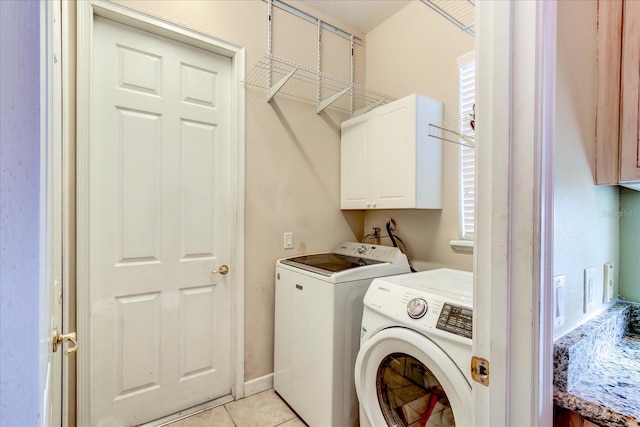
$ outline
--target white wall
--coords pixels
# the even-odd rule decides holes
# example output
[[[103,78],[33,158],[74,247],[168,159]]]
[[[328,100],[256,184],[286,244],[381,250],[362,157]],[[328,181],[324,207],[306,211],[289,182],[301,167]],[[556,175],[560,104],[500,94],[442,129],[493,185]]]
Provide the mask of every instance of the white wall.
[[[421,2],[413,1],[366,35],[366,85],[396,98],[416,92],[444,102],[444,118],[454,118],[459,115],[458,98],[458,80],[457,57],[474,50],[475,39],[462,31]],[[439,210],[372,210],[365,213],[365,234],[371,232],[372,227],[380,227],[382,234],[386,236],[385,221],[387,217],[393,218],[398,226],[396,232],[408,245],[414,267],[418,270],[446,267],[473,271],[473,257],[471,253],[455,253],[448,242],[460,238],[458,216],[458,162],[459,148],[457,144],[443,142],[443,208]]]
[[[554,338],[560,337],[606,307],[602,302],[603,286],[603,264],[611,261],[618,272],[618,186],[594,186],[593,174],[595,163],[595,127],[596,53],[596,22],[597,2],[582,2],[562,1],[558,4],[557,89],[557,120],[554,177],[554,275],[566,275],[566,305],[565,324],[554,329]],[[589,267],[595,267],[596,306],[590,313],[583,313],[583,270]]]
[[[40,162],[40,46],[40,3],[36,1],[0,1],[0,61],[2,68],[0,75],[0,310],[0,426],[34,426],[43,421],[40,410],[39,359],[39,282]]]

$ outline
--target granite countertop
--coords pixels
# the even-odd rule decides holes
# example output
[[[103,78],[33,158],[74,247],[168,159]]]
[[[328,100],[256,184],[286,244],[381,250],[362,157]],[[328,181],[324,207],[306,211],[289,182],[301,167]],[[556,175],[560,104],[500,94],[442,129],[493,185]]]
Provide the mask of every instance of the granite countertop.
[[[602,426],[640,426],[640,305],[624,302],[618,302],[600,315],[557,340],[554,344],[554,403],[558,406],[577,412],[590,421]]]

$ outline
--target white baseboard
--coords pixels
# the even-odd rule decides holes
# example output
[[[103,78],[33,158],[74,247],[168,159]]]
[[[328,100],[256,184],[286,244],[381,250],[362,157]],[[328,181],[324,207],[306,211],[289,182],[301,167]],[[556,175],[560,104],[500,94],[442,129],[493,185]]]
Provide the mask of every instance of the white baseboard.
[[[245,398],[269,389],[273,388],[273,373],[257,378],[248,381],[244,383],[244,396]]]

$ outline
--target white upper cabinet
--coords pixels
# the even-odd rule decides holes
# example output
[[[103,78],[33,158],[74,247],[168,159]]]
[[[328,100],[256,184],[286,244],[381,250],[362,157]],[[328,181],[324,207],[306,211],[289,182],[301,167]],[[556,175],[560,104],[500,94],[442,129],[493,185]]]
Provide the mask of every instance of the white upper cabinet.
[[[443,103],[420,95],[411,95],[377,108],[363,115],[344,121],[341,126],[341,209],[397,209],[401,208],[434,209],[442,209],[442,145],[440,140],[429,136],[429,123],[442,121],[443,113]]]

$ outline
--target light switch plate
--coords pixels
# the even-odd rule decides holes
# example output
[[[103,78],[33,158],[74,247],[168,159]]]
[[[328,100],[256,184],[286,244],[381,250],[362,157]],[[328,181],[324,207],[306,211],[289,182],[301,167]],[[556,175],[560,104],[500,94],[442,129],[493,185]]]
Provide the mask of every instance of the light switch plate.
[[[554,276],[554,328],[560,326],[564,324],[565,310],[565,276],[563,275]]]
[[[584,269],[584,300],[583,309],[584,313],[589,312],[594,306],[594,295],[595,291],[594,287],[595,273],[595,269],[592,267]]]
[[[291,232],[285,232],[283,237],[284,243],[284,249],[292,249],[293,247],[293,233]]]
[[[613,301],[614,293],[614,271],[612,263],[605,263],[603,271],[603,303],[609,303]]]

